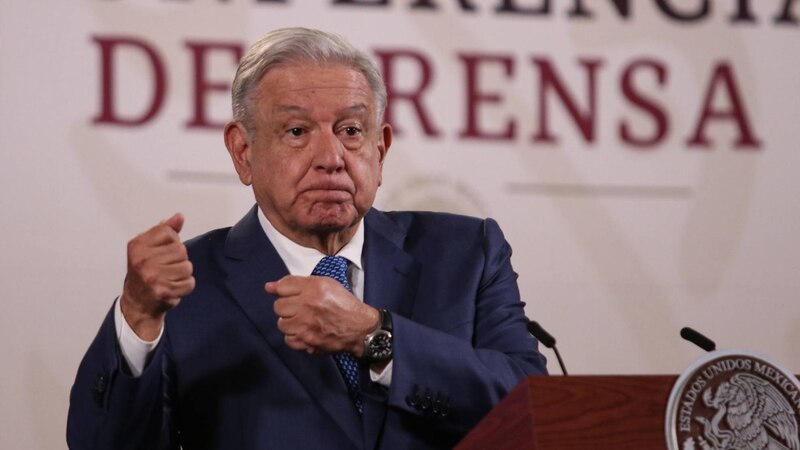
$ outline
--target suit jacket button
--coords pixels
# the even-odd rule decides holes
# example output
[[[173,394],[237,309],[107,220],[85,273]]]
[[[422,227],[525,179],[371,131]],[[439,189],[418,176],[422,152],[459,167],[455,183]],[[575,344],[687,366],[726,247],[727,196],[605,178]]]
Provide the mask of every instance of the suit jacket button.
[[[420,404],[420,406],[421,410],[426,411],[427,411],[431,408],[432,398],[430,395],[426,395],[422,400]]]
[[[416,408],[419,406],[420,399],[419,394],[415,393],[413,394],[409,394],[406,398],[406,403],[410,406]]]
[[[93,397],[95,401],[99,406],[103,406],[104,394],[107,390],[108,384],[108,376],[105,374],[100,374],[96,379],[92,391]]]
[[[98,394],[102,394],[106,391],[107,385],[107,376],[104,374],[100,374],[97,378],[95,382],[95,386],[94,389]]]

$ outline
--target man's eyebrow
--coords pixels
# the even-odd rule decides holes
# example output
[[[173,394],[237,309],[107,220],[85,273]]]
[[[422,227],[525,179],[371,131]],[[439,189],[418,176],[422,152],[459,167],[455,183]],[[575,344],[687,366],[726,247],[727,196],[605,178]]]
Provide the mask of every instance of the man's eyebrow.
[[[363,103],[359,103],[347,107],[340,110],[340,114],[353,114],[364,113],[368,111],[368,107]]]
[[[369,109],[367,105],[363,103],[357,103],[340,109],[337,113],[338,116],[349,116],[368,113]],[[301,115],[309,114],[309,110],[306,108],[298,105],[288,104],[276,106],[276,112],[280,114]]]
[[[288,105],[279,105],[277,108],[278,112],[294,113],[299,114],[303,114],[308,112],[306,108],[296,105],[286,104]]]

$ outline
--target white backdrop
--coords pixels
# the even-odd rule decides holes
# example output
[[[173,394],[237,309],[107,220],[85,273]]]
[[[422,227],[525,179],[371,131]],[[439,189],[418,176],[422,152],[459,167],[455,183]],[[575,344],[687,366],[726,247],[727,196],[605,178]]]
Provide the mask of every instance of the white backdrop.
[[[0,274],[2,369],[0,373],[0,449],[62,449],[69,390],[79,361],[120,288],[125,269],[125,243],[131,236],[179,210],[187,217],[183,238],[235,222],[253,203],[252,194],[237,182],[218,129],[186,126],[196,116],[194,47],[211,45],[201,69],[207,82],[224,84],[200,95],[209,122],[220,123],[230,116],[227,86],[237,66],[230,48],[243,48],[272,28],[299,25],[339,32],[373,55],[391,55],[392,87],[399,94],[419,91],[417,105],[400,97],[391,106],[397,131],[377,205],[384,209],[434,209],[493,217],[499,221],[514,249],[514,261],[528,313],[553,333],[573,373],[680,373],[700,351],[678,337],[679,328],[690,324],[715,339],[721,347],[739,347],[767,353],[795,373],[800,372],[798,293],[800,289],[800,183],[794,173],[800,165],[800,45],[799,6],[790,1],[673,1],[417,0],[371,1],[277,0],[85,0],[79,1],[7,0],[0,4],[0,130],[3,145]],[[102,41],[136,39],[152,48],[164,69],[164,95],[155,115],[141,125],[103,123]],[[126,120],[141,118],[154,101],[153,62],[140,47],[119,45],[106,56],[113,75],[114,115]],[[592,17],[569,16],[580,3]],[[547,350],[552,373],[559,370]]]

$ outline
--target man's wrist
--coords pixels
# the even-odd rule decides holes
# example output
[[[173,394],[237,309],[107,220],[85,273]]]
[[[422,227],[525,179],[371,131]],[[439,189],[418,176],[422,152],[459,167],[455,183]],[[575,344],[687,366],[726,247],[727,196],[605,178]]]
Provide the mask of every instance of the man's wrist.
[[[361,360],[372,365],[377,365],[376,369],[382,370],[381,364],[385,365],[392,359],[393,351],[393,326],[391,313],[387,310],[379,309],[380,317],[380,324],[378,328],[365,336],[364,341],[364,350]]]
[[[386,361],[384,362],[371,364],[369,369],[373,371],[377,374],[381,374],[391,361]]]
[[[123,315],[121,308],[122,304],[121,297],[118,298],[114,307],[114,319],[116,326],[118,343],[124,362],[123,366],[128,374],[137,377],[143,372],[153,351],[160,341],[163,328],[160,330],[159,334],[154,340],[146,341],[139,337],[131,327]]]
[[[130,328],[136,335],[139,338],[144,341],[153,341],[159,337],[164,325],[165,312],[155,316],[140,311],[135,308],[124,292],[119,301],[122,314],[124,319]]]

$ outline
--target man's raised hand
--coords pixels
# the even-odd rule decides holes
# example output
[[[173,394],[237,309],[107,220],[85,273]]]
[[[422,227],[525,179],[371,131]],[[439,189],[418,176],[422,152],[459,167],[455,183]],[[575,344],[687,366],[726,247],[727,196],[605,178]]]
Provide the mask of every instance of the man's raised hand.
[[[322,276],[293,276],[289,275],[275,282],[270,282],[265,285],[265,291],[278,297],[272,306],[278,318],[277,327],[284,334],[286,343],[290,348],[314,354],[326,354],[344,351],[351,353],[358,357],[364,353],[363,338],[380,325],[380,313],[374,308],[359,300],[336,280]]]
[[[136,334],[143,340],[153,340],[158,336],[163,326],[166,313],[177,305],[181,298],[191,293],[195,286],[192,264],[189,260],[186,247],[180,240],[179,235],[185,219],[179,212],[168,219],[131,239],[127,247],[127,273],[120,302],[123,314],[126,320]]]

